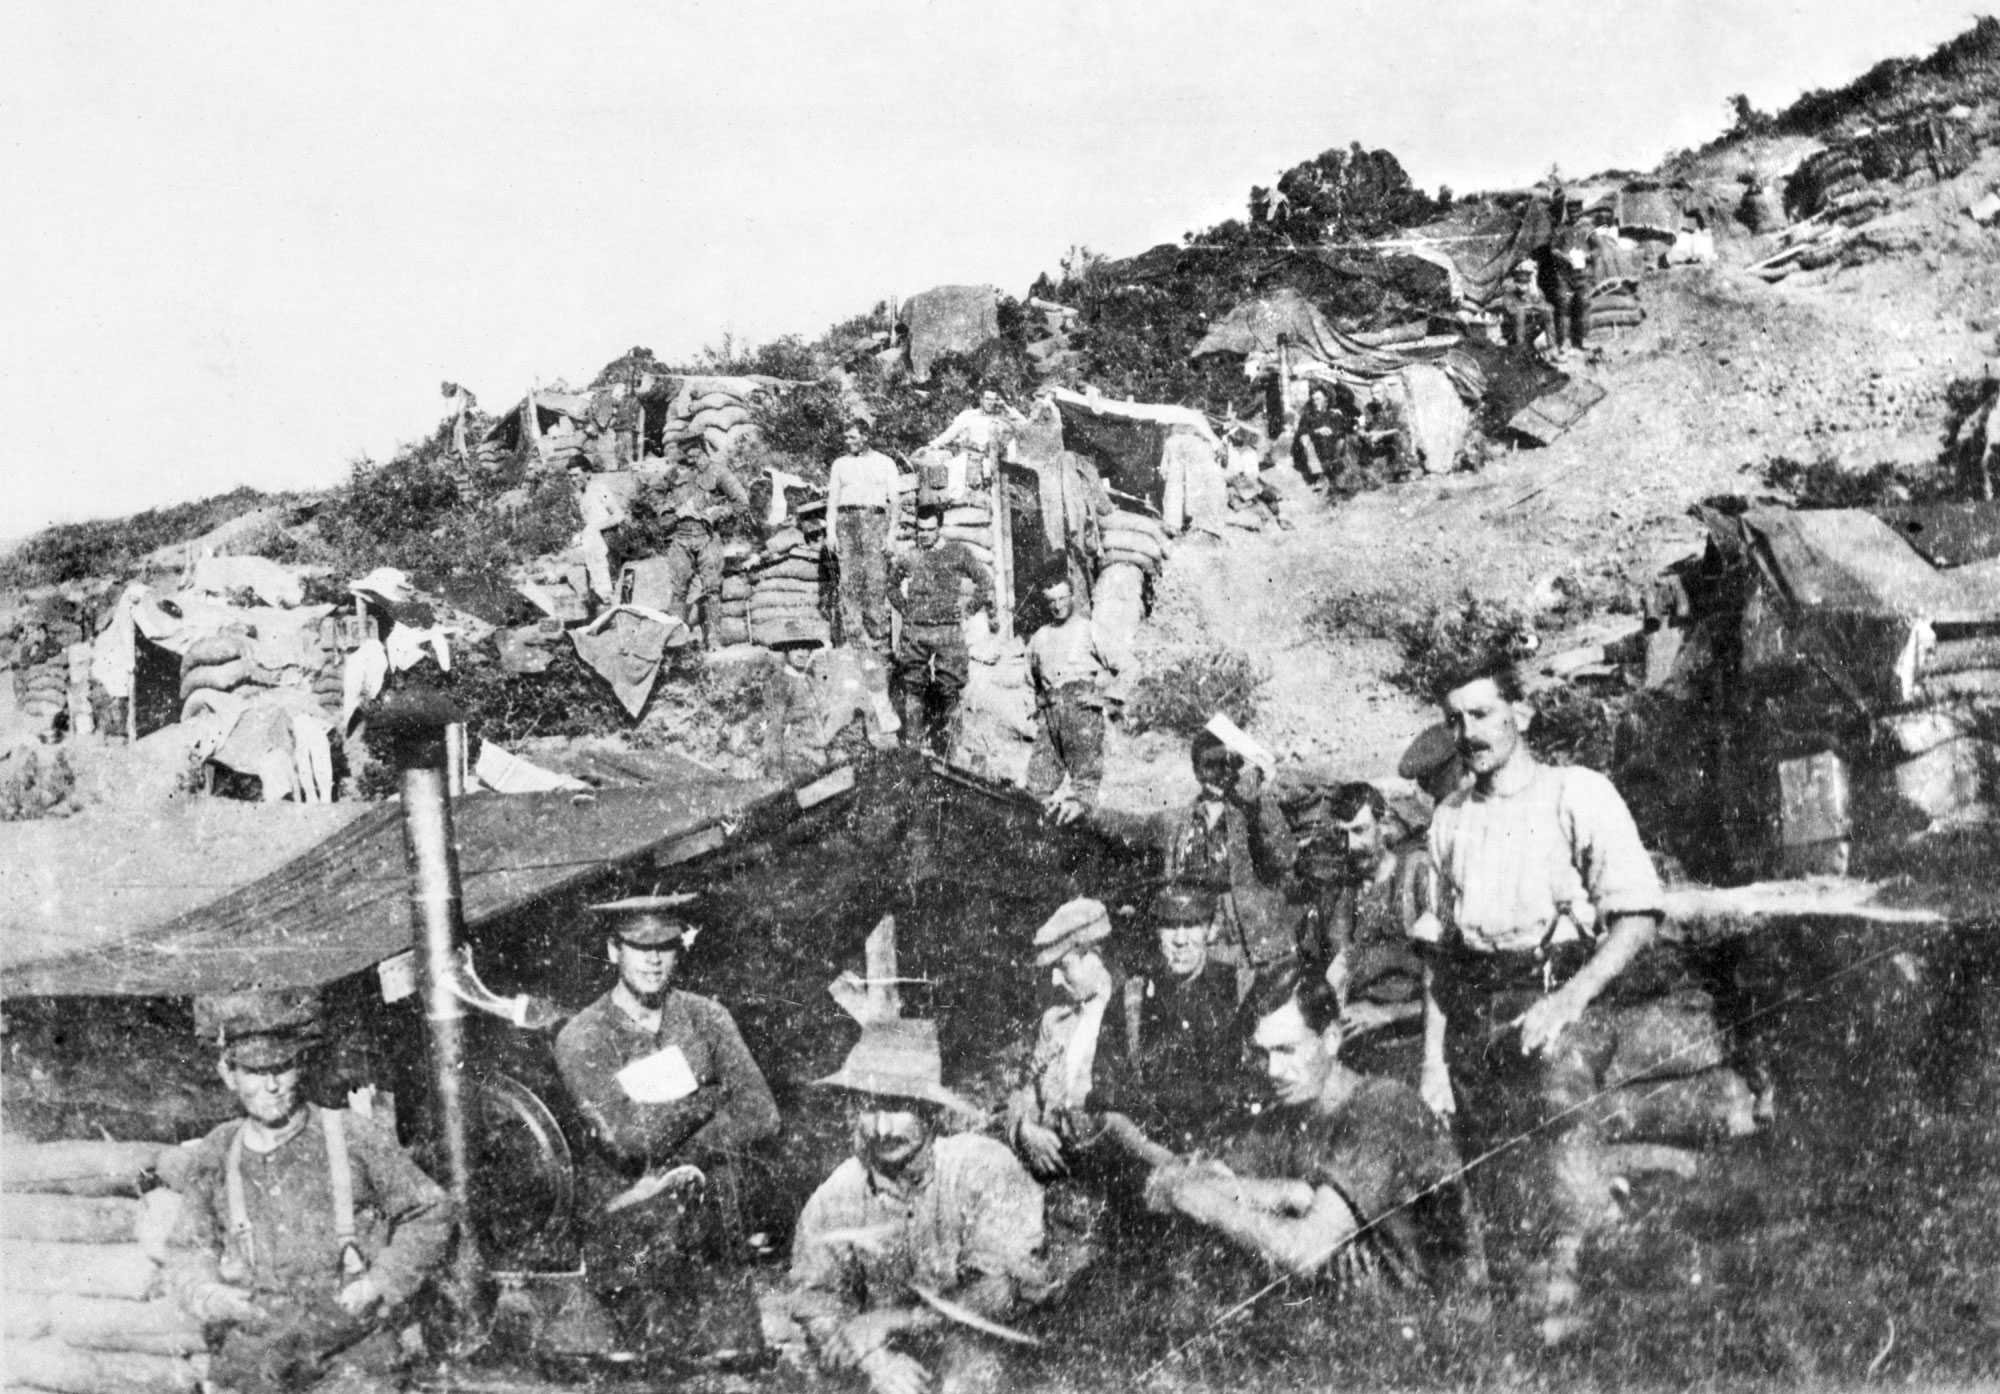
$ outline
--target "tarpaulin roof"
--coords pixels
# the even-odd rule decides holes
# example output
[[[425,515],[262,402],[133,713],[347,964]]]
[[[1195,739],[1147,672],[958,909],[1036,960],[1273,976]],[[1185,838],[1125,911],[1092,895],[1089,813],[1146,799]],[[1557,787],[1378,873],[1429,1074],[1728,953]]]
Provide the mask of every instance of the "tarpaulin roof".
[[[1937,567],[1955,567],[2000,556],[2000,503],[1980,501],[1899,506],[1878,508],[1873,511],[1907,540],[1910,545]]]
[[[116,838],[80,819],[0,827],[7,935],[0,987],[5,994],[183,996],[324,983],[369,967],[411,946],[403,836],[398,805],[303,810],[326,816],[317,826],[302,818],[292,839],[272,835],[274,809],[245,810],[254,823],[205,807],[195,819],[218,819],[213,829],[163,833],[138,819]],[[739,819],[774,786],[716,778],[582,794],[472,795],[453,802],[465,921],[471,928],[676,843],[722,840],[721,821]]]
[[[1192,359],[1215,353],[1275,352],[1282,341],[1335,367],[1365,377],[1383,377],[1401,369],[1408,360],[1401,356],[1372,348],[1333,327],[1312,303],[1297,291],[1287,287],[1238,305],[1213,325],[1190,353]]]
[[[1179,431],[1198,437],[1212,450],[1220,450],[1220,441],[1202,411],[1177,405],[1117,402],[1057,388],[1048,390],[1062,421],[1062,448],[1094,460],[1106,485],[1129,497],[1160,503],[1165,489],[1162,461],[1167,435]]]
[[[1944,571],[1932,565],[1889,523],[1867,511],[1840,509],[1810,510],[1754,509],[1742,520],[1755,536],[1768,569],[1791,602],[1803,608],[1910,617],[1935,622],[1977,622],[2000,618],[2000,559],[1987,559]]]
[[[1406,255],[1433,262],[1448,261],[1454,275],[1453,290],[1463,302],[1484,306],[1517,264],[1549,244],[1552,228],[1546,197],[1532,196],[1515,208],[1475,204],[1415,231],[1412,236],[1375,245],[1383,256]]]

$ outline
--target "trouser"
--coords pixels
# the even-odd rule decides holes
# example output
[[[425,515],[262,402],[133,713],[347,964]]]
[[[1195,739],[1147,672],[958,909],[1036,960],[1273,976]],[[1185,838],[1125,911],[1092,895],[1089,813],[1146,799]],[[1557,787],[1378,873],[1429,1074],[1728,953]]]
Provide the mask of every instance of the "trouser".
[[[839,595],[843,641],[851,642],[863,633],[872,644],[879,645],[887,640],[889,629],[887,602],[887,550],[890,533],[890,516],[884,509],[843,508],[835,522],[840,558]]]
[[[694,604],[719,595],[723,571],[722,541],[705,525],[683,523],[673,535],[665,553],[672,606],[669,612],[692,627],[697,621]]]
[[[1552,339],[1559,349],[1566,343],[1575,348],[1583,347],[1585,336],[1585,317],[1588,297],[1584,271],[1560,260],[1555,265]]]
[[[1049,695],[1038,711],[1036,737],[1027,772],[1027,789],[1040,798],[1054,792],[1067,772],[1073,797],[1085,803],[1095,803],[1102,779],[1105,717],[1092,683],[1071,683]]]
[[[1302,433],[1294,440],[1293,453],[1294,463],[1304,477],[1315,484],[1323,483],[1329,487],[1338,485],[1353,463],[1353,442],[1349,432]]]
[[[969,656],[960,624],[922,625],[905,622],[893,656],[894,676],[905,743],[948,759],[955,739],[954,725],[963,688],[969,677]]]
[[[1505,304],[1500,310],[1502,334],[1505,343],[1527,352],[1532,350],[1537,333],[1547,333],[1552,346],[1559,346],[1549,308],[1544,303]]]

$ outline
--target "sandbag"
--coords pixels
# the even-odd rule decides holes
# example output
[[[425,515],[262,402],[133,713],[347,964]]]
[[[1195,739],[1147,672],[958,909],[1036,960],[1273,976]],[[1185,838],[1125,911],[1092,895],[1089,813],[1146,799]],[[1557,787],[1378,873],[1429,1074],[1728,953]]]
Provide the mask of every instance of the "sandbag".
[[[0,1238],[91,1244],[135,1243],[142,1202],[124,1197],[88,1197],[49,1193],[9,1193],[0,1204]]]
[[[991,523],[991,510],[985,507],[960,505],[946,509],[941,522],[947,528],[955,527],[968,528],[985,528]]]
[[[194,1394],[200,1383],[196,1365],[188,1359],[144,1354],[81,1350],[52,1339],[8,1343],[8,1379],[11,1384],[63,1394]]]
[[[182,657],[183,672],[210,665],[224,663],[246,656],[251,641],[247,636],[228,633],[219,633],[200,637],[193,642]]]
[[[1645,322],[1645,311],[1635,308],[1630,310],[1593,311],[1587,316],[1586,325],[1589,329],[1635,327]]]
[[[246,659],[237,659],[226,663],[205,666],[188,671],[181,680],[179,694],[183,701],[197,690],[229,691],[249,681],[252,674],[252,664]]]
[[[0,1283],[10,1290],[143,1300],[153,1293],[159,1267],[138,1243],[70,1243],[9,1239],[0,1242]]]
[[[741,406],[734,404],[696,411],[689,424],[705,433],[711,429],[727,431],[749,421],[749,412]]]
[[[1117,529],[1149,533],[1164,543],[1167,535],[1164,525],[1160,520],[1149,515],[1126,510],[1114,510],[1103,518],[1102,526],[1107,530]]]
[[[1161,560],[1166,556],[1165,545],[1154,535],[1126,529],[1106,529],[1102,535],[1104,547],[1108,550],[1123,550]]]
[[[784,578],[758,582],[752,594],[752,599],[781,595],[817,596],[821,589],[819,582]]]
[[[162,1153],[175,1151],[158,1143],[77,1140],[38,1143],[11,1141],[0,1142],[0,1190],[56,1193],[91,1196],[139,1195],[141,1176],[161,1163]]]
[[[1643,1141],[1687,1145],[1697,1145],[1754,1132],[1754,1099],[1748,1085],[1730,1068],[1717,1068],[1695,1076],[1629,1085],[1601,1096],[1603,1135],[1607,1142]]]
[[[774,579],[789,579],[809,581],[817,581],[820,574],[817,559],[811,560],[788,558],[766,566],[755,574],[758,585]]]
[[[52,1337],[76,1348],[183,1356],[200,1353],[205,1347],[201,1326],[171,1299],[155,1299],[142,1302],[117,1299],[13,1292],[0,1303],[0,1334],[8,1343]]]
[[[741,408],[744,400],[738,393],[721,389],[714,389],[694,399],[688,405],[687,411],[692,414],[734,406]]]
[[[942,529],[942,538],[957,541],[970,545],[990,548],[992,536],[989,530],[947,526]]]
[[[1144,554],[1121,549],[1108,549],[1104,555],[1103,562],[1104,566],[1126,565],[1136,567],[1149,575],[1157,575],[1160,564],[1159,558]]]
[[[751,582],[739,576],[726,576],[722,582],[720,594],[725,601],[747,598],[752,592],[753,587]]]
[[[724,644],[743,644],[751,641],[751,626],[747,619],[724,618],[716,625],[716,638]]]
[[[820,618],[820,611],[816,605],[799,604],[753,608],[745,618],[753,627],[775,622]]]

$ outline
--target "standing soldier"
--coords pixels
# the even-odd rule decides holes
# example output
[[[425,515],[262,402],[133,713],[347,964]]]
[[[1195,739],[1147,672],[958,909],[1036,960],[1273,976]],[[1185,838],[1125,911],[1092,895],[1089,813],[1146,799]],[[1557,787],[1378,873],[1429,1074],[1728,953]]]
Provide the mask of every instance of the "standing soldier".
[[[1559,358],[1584,348],[1589,288],[1587,271],[1594,227],[1580,218],[1581,202],[1569,198],[1561,185],[1556,186],[1549,201],[1552,225],[1549,255],[1553,276],[1553,341]]]
[[[1037,733],[1026,780],[1029,793],[1045,799],[1053,797],[1066,774],[1072,799],[1081,804],[1095,804],[1102,778],[1106,699],[1105,686],[1122,668],[1108,640],[1091,617],[1078,613],[1068,577],[1058,576],[1043,587],[1053,622],[1036,631],[1028,643],[1028,659],[1037,702]]]
[[[901,614],[901,629],[892,655],[905,742],[947,759],[955,740],[954,724],[960,697],[969,675],[970,659],[965,640],[962,582],[972,587],[971,610],[986,612],[989,630],[995,629],[993,585],[986,570],[959,541],[942,541],[942,513],[934,508],[920,511],[916,527],[916,552],[895,557],[891,565],[891,599]]]
[[[1027,423],[1027,417],[1003,402],[997,390],[983,389],[977,406],[965,408],[930,444],[932,449],[952,449],[967,459],[966,482],[969,487],[982,487],[994,477],[1014,431]]]
[[[719,595],[723,564],[720,523],[732,513],[745,513],[750,505],[743,485],[726,466],[708,457],[700,446],[686,445],[680,463],[657,479],[647,477],[633,511],[649,519],[655,536],[664,529],[672,615],[693,627],[695,603],[700,603],[705,620],[709,598]]]
[[[217,1127],[197,1146],[182,1193],[183,1209],[168,1242],[168,1286],[189,1313],[222,1334],[211,1377],[215,1387],[241,1391],[297,1390],[321,1383],[345,1390],[390,1390],[402,1358],[395,1318],[445,1259],[454,1227],[452,1201],[375,1125],[346,1111],[313,1106],[301,1091],[301,1068],[323,1034],[317,993],[250,993],[202,1004],[203,1015],[216,1017],[223,1047],[218,1070],[246,1116]]]
[[[555,1043],[556,1064],[592,1135],[579,1171],[586,1219],[583,1262],[599,1295],[608,1299],[629,1340],[646,1347],[669,1335],[688,1353],[718,1357],[755,1351],[758,1331],[748,1295],[725,1283],[720,1269],[743,1262],[740,1209],[741,1161],[746,1149],[777,1134],[780,1117],[767,1084],[726,1009],[713,1000],[669,987],[683,948],[694,932],[672,912],[692,896],[635,897],[590,908],[603,919],[618,982],[564,1026]]]
[[[826,500],[827,520],[824,547],[838,558],[842,642],[851,644],[864,635],[869,645],[878,650],[887,644],[889,625],[886,597],[889,546],[900,501],[898,469],[890,457],[870,448],[865,426],[857,421],[846,426],[844,438],[848,452],[830,464]]]
[[[1496,656],[1461,668],[1438,684],[1439,699],[1473,783],[1449,796],[1437,810],[1428,836],[1439,879],[1440,913],[1419,917],[1412,936],[1424,944],[1426,1025],[1422,1093],[1434,1111],[1460,1111],[1466,1151],[1477,1156],[1505,1139],[1531,1138],[1537,1150],[1532,1181],[1551,1203],[1543,1339],[1557,1345],[1582,1331],[1576,1270],[1582,1241],[1616,1215],[1603,1167],[1597,1123],[1586,1105],[1597,1095],[1630,1018],[1616,1008],[1642,999],[1641,975],[1626,971],[1651,940],[1663,910],[1662,886],[1625,804],[1607,778],[1587,768],[1543,766],[1522,741],[1531,713],[1512,663]]]

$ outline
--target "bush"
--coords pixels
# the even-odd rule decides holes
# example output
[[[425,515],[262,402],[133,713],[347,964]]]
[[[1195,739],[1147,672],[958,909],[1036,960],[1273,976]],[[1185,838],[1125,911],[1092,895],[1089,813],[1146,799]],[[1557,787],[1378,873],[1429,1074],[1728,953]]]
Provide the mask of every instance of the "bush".
[[[1766,486],[1788,495],[1799,509],[1835,509],[1866,508],[1916,502],[1944,501],[1963,496],[1949,472],[1933,466],[1880,463],[1866,469],[1852,469],[1830,456],[1804,463],[1787,457],[1774,457],[1757,466],[1757,475]]]
[[[1538,641],[1530,618],[1515,606],[1474,596],[1468,589],[1450,603],[1432,605],[1421,616],[1396,622],[1393,636],[1402,651],[1403,662],[1388,680],[1425,702],[1431,700],[1437,683],[1456,667],[1484,655],[1502,651],[1522,659],[1532,652]]]
[[[1308,634],[1324,639],[1355,637],[1374,639],[1396,639],[1407,620],[1404,610],[1407,603],[1401,596],[1388,592],[1352,590],[1320,599],[1306,614],[1303,622]]]
[[[1135,734],[1158,730],[1192,738],[1218,710],[1246,729],[1254,721],[1267,675],[1247,654],[1235,649],[1214,648],[1181,657],[1159,672],[1140,679],[1126,708],[1126,724]]]
[[[128,574],[147,553],[166,545],[189,541],[244,513],[259,508],[292,501],[294,495],[268,494],[244,486],[228,492],[188,503],[149,510],[119,519],[55,525],[31,536],[0,562],[0,587],[21,588],[64,583],[92,576]]]

